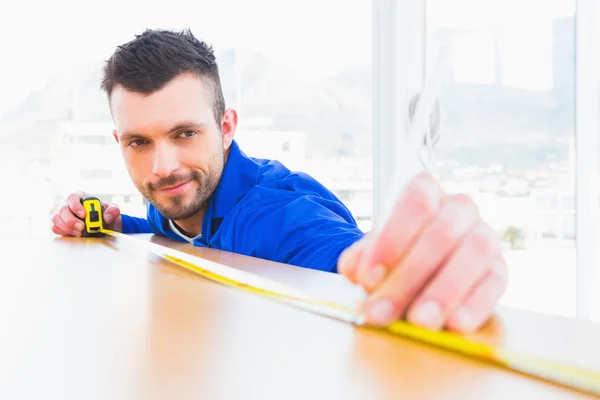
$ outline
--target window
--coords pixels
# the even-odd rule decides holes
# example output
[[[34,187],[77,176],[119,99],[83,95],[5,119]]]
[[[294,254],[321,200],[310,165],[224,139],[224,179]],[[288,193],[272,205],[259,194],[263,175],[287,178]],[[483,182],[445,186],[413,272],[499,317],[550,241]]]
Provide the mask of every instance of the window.
[[[569,316],[576,315],[576,299],[575,286],[564,283],[576,281],[576,255],[574,211],[575,185],[575,0],[549,2],[540,0],[515,1],[485,0],[426,0],[426,51],[428,67],[442,46],[447,49],[447,72],[439,94],[441,120],[438,141],[435,148],[435,169],[448,192],[465,191],[476,199],[484,217],[500,235],[512,226],[522,229],[525,239],[523,245],[517,248],[505,246],[504,255],[509,267],[512,287],[502,301],[506,305]],[[536,286],[536,296],[530,295]]]
[[[90,136],[85,135],[77,136],[75,142],[75,143],[79,144],[88,145],[106,145],[110,138],[108,134],[103,136],[94,136],[90,135]]]
[[[573,196],[563,196],[561,205],[563,210],[567,210],[574,211],[575,209],[575,197]]]
[[[112,174],[110,170],[90,170],[84,169],[86,170],[81,170],[81,178],[84,179],[111,179]]]
[[[537,210],[547,210],[551,211],[557,209],[558,201],[557,197],[555,196],[541,194],[543,195],[536,196],[535,199],[535,206]]]
[[[585,184],[580,186],[581,195],[577,199],[579,218],[576,225],[576,230],[580,244],[584,244],[585,253],[580,251],[580,258],[586,262],[582,267],[578,266],[578,291],[581,295],[578,300],[583,306],[591,302],[589,309],[583,309],[582,316],[589,317],[596,322],[600,322],[600,143],[600,31],[599,27],[600,15],[600,7],[597,1],[589,0],[581,3],[581,9],[580,35],[583,41],[582,46],[585,52],[581,56],[583,62],[578,72],[583,80],[580,85],[581,95],[578,103],[585,114],[581,114],[580,123],[587,128],[580,139],[579,158],[582,175],[580,181]],[[579,209],[583,204],[584,215]],[[586,186],[590,192],[585,193]],[[589,224],[583,223],[587,219]]]
[[[103,63],[116,48],[147,28],[190,29],[198,37],[213,45],[219,66],[227,106],[238,109],[239,124],[236,136],[243,151],[249,156],[278,159],[291,169],[309,173],[326,185],[334,181],[336,189],[352,191],[357,181],[361,190],[371,191],[372,178],[354,165],[372,163],[371,126],[371,0],[344,1],[340,0],[285,2],[271,0],[175,1],[159,11],[148,11],[144,2],[135,1],[117,6],[109,1],[90,18],[54,14],[54,8],[68,7],[64,0],[58,0],[50,6],[41,5],[36,16],[26,15],[27,5],[9,14],[23,17],[0,18],[0,34],[9,37],[27,21],[31,35],[23,35],[2,45],[3,56],[20,62],[1,64],[0,138],[11,136],[11,141],[0,147],[0,163],[15,171],[39,160],[50,165],[38,172],[46,174],[50,182],[45,188],[49,199],[61,199],[79,183],[74,177],[95,179],[112,178],[110,185],[96,186],[107,196],[122,196],[126,199],[138,194],[124,168],[114,172],[96,170],[99,162],[122,163],[116,156],[118,148],[111,136],[112,122],[106,99],[99,89]],[[372,200],[371,194],[347,205],[354,213],[360,214],[364,229],[369,227]],[[63,162],[76,145],[85,145],[87,157],[79,162]],[[130,201],[122,205],[139,214],[145,213],[144,201]],[[32,185],[30,196],[40,196],[40,188]],[[24,181],[31,181],[34,172],[23,172]],[[49,213],[58,205],[50,200],[46,205]],[[88,161],[95,165],[86,172],[83,163]],[[40,68],[40,60],[53,60]],[[341,159],[336,169],[327,169]],[[52,21],[42,17],[53,14]],[[106,21],[110,21],[111,28],[106,30]]]
[[[336,191],[335,193],[340,200],[344,202],[348,202],[348,201],[352,200],[353,196],[353,192],[348,190],[338,190],[340,191]]]

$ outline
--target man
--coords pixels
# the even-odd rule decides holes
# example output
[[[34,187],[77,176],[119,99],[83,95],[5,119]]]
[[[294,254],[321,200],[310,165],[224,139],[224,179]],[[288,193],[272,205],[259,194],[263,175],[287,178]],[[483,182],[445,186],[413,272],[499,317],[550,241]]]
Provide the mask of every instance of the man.
[[[110,228],[125,233],[155,233],[172,239],[309,268],[341,273],[351,281],[364,287],[369,295],[365,305],[367,320],[373,324],[384,325],[395,319],[402,318],[431,329],[447,328],[464,332],[476,329],[489,318],[507,283],[507,273],[496,234],[482,221],[474,202],[464,195],[449,196],[443,193],[438,183],[429,174],[422,174],[411,181],[396,204],[380,235],[362,234],[348,209],[328,190],[306,174],[290,171],[277,161],[252,159],[244,154],[234,139],[237,122],[236,111],[225,107],[217,65],[211,48],[187,31],[181,33],[149,30],[117,49],[106,64],[102,83],[116,127],[113,135],[120,148],[131,179],[149,202],[146,220],[121,214],[117,206],[105,204],[104,219]],[[75,215],[85,216],[79,199],[86,194],[78,192],[69,196],[65,204],[53,218],[53,233],[66,236],[80,236],[84,225]]]

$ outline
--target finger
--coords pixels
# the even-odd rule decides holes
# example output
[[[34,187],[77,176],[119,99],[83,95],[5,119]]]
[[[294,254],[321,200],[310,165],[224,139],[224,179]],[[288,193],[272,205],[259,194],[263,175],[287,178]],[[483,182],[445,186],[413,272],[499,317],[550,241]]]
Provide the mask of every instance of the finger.
[[[356,279],[356,275],[358,264],[364,252],[365,241],[366,237],[363,238],[355,242],[349,247],[343,251],[338,260],[338,273],[346,277],[349,281],[353,283],[357,283]]]
[[[84,226],[84,222],[75,216],[68,205],[62,207],[58,215],[64,223],[68,226],[69,230],[83,231]]]
[[[59,229],[64,233],[65,233],[65,236],[79,236],[81,235],[81,231],[74,229],[67,225],[61,217],[60,215],[56,214],[52,217],[52,221],[55,227]]]
[[[460,307],[449,316],[446,326],[451,330],[467,333],[472,332],[480,328],[491,316],[496,305],[506,290],[508,279],[508,274],[506,265],[503,260],[493,260],[491,269],[471,291]]]
[[[402,317],[412,300],[450,256],[470,229],[472,229],[480,219],[478,210],[474,202],[468,197],[464,195],[456,195],[450,197],[445,201],[439,214],[424,230],[401,263],[389,269],[388,276],[380,284],[376,281],[369,282],[368,292],[372,290],[372,298],[368,303],[374,303],[382,299],[389,299],[393,301],[394,307],[394,314],[390,318]]]
[[[85,209],[79,199],[88,195],[84,192],[79,191],[72,194],[67,197],[66,202],[68,206],[72,213],[82,218],[86,217],[85,216]]]
[[[407,318],[411,323],[432,329],[440,329],[444,324],[446,320],[464,300],[469,292],[483,277],[490,270],[492,261],[500,252],[500,248],[498,236],[488,225],[482,222],[469,232],[456,251],[417,298],[408,310]]]
[[[378,235],[372,238],[372,243],[367,250],[367,254],[359,264],[357,275],[359,284],[370,280],[369,275],[375,275],[375,278],[383,274],[382,265],[396,265],[406,251],[410,247],[420,231],[434,216],[438,212],[443,194],[438,182],[430,174],[420,174],[408,184],[406,189],[393,209]]]
[[[68,234],[60,229],[55,225],[53,225],[52,228],[52,232],[58,235],[63,236],[70,236],[72,235]]]
[[[115,206],[117,205],[107,203],[103,201],[101,201],[101,207],[105,210],[106,210],[111,206]]]
[[[118,218],[120,214],[120,210],[117,206],[113,204],[109,205],[105,203],[104,202],[103,206],[105,209],[103,216],[104,220],[106,224],[112,224]]]
[[[371,292],[378,288],[388,274],[393,273],[385,282],[381,290],[382,294],[393,293],[407,298],[399,302],[404,305],[424,283],[449,255],[452,250],[456,247],[459,241],[474,225],[480,218],[478,210],[474,202],[468,196],[460,194],[448,197],[444,200],[438,215],[427,224],[412,247],[406,251],[406,255],[399,265],[380,266],[384,269],[382,274],[371,274],[362,282],[367,292]],[[407,290],[401,292],[400,285]]]

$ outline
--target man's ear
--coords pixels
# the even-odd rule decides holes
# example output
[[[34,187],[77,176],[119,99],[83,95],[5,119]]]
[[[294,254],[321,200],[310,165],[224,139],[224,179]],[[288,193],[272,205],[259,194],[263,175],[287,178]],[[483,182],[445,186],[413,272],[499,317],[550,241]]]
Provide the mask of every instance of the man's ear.
[[[119,143],[119,140],[117,130],[113,130],[113,136],[116,142]]]
[[[227,150],[229,148],[234,137],[238,121],[237,112],[233,109],[228,109],[224,112],[222,120],[221,127],[223,138],[223,142],[224,150]]]

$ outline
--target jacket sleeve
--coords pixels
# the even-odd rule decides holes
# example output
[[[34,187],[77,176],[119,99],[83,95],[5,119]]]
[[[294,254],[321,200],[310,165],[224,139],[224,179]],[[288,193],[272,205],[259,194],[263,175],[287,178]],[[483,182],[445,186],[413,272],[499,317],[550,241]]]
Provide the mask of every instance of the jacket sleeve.
[[[150,225],[147,219],[143,218],[134,217],[123,214],[121,214],[122,222],[122,233],[126,234],[147,233],[152,233]]]
[[[257,201],[251,206],[241,209],[233,222],[235,226],[227,231],[234,233],[234,251],[256,257],[322,271],[337,273],[337,262],[341,252],[364,235],[357,225],[349,210],[342,203],[309,194],[299,196],[297,195],[280,196],[274,201],[271,195],[269,201]]]

